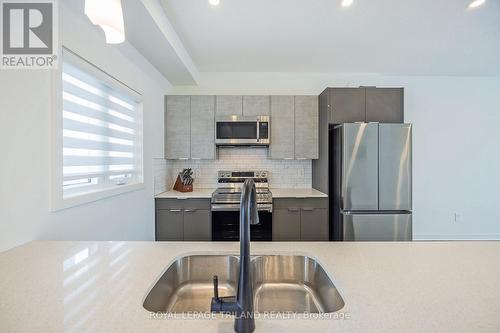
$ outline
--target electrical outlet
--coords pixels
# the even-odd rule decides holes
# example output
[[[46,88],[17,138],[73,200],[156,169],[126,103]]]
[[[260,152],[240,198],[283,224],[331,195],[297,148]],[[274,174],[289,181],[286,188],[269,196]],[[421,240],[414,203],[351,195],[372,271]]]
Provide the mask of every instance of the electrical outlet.
[[[454,222],[457,223],[461,222],[462,220],[462,215],[459,213],[455,212],[454,215]]]
[[[195,176],[196,178],[200,178],[201,176],[201,169],[197,168],[196,170],[195,168]]]

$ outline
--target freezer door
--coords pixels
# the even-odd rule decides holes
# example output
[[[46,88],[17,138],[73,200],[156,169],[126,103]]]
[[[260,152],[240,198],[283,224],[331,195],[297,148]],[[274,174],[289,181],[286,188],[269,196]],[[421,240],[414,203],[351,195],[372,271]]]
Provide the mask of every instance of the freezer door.
[[[343,217],[343,236],[344,241],[410,241],[412,238],[412,214],[346,214],[341,217]]]
[[[344,210],[378,210],[378,124],[372,123],[355,123],[353,124],[344,124],[342,130],[342,206]]]
[[[412,174],[412,131],[411,124],[379,124],[379,210],[412,210],[412,198],[411,194],[412,188],[412,182],[411,178]]]

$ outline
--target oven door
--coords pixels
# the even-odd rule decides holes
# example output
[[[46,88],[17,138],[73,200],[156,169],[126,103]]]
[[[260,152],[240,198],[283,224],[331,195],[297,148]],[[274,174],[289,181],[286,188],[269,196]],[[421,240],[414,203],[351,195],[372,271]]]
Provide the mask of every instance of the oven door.
[[[212,241],[239,241],[240,223],[240,214],[239,210],[225,211],[217,210],[212,212]],[[259,211],[259,225],[250,225],[250,241],[272,241],[272,213],[267,211]]]

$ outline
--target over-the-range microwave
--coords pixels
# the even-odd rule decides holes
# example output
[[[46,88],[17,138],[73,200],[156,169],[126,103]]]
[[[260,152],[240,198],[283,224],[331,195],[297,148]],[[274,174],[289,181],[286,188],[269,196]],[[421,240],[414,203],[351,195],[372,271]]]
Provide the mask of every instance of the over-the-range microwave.
[[[239,116],[233,115],[231,116],[222,116],[216,118],[215,131],[215,139],[216,145],[236,145],[265,146],[270,144],[270,116]]]

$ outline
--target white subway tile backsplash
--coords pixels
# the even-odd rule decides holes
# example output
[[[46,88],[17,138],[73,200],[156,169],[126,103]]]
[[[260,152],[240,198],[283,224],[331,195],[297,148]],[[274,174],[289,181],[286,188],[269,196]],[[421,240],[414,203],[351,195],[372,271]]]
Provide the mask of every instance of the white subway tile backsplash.
[[[155,194],[161,193],[166,191],[171,188],[167,180],[169,179],[167,161],[163,159],[154,159],[153,162],[154,185],[154,190]]]
[[[268,149],[264,148],[253,148],[249,147],[231,148],[227,147],[218,149],[218,160],[168,160],[156,159],[154,163],[155,187],[155,193],[159,193],[172,188],[175,178],[180,171],[185,168],[193,168],[194,186],[198,188],[213,188],[217,187],[217,171],[222,170],[265,170],[269,171],[269,179],[271,187],[280,188],[307,188],[312,186],[312,164],[311,160],[273,160],[268,158]]]

